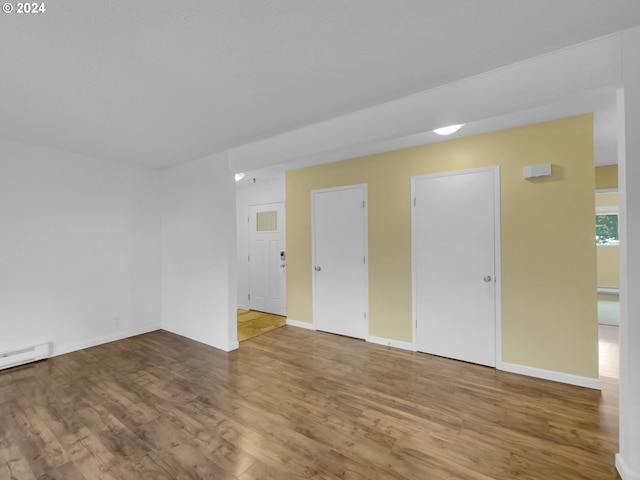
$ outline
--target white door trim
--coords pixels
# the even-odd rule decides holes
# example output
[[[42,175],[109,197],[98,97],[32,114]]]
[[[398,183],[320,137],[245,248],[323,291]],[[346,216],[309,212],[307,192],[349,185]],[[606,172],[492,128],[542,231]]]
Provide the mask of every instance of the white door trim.
[[[417,349],[417,273],[415,268],[416,262],[416,240],[415,211],[416,181],[421,179],[484,172],[492,172],[494,177],[494,224],[495,228],[494,235],[495,289],[495,369],[503,370],[502,355],[502,331],[501,298],[501,227],[500,166],[495,166],[416,176],[411,176],[411,196],[410,200],[411,216],[411,254],[412,276],[412,292],[413,346]]]
[[[366,317],[365,323],[366,327],[363,338],[366,339],[369,335],[369,286],[368,279],[369,275],[368,270],[369,261],[368,248],[368,191],[366,183],[312,190],[310,193],[311,207],[311,232],[312,260],[310,265],[312,278],[312,324],[315,330],[316,326],[316,283],[313,269],[316,264],[315,251],[315,208],[314,195],[317,193],[323,193],[358,188],[362,188],[365,205],[364,206],[364,253],[365,257],[364,292],[364,310]]]

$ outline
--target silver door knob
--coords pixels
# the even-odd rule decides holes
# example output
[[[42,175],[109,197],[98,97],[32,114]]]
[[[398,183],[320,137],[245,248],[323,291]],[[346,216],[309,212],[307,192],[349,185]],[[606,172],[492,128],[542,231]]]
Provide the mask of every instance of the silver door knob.
[[[316,271],[321,271],[321,267],[319,266],[315,266],[314,269]]]
[[[485,283],[491,282],[492,278],[490,275],[485,275],[483,279]]]

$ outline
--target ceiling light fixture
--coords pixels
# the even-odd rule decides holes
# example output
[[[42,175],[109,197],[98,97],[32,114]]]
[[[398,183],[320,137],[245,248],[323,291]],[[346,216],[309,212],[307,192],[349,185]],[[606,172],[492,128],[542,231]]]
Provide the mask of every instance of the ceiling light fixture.
[[[235,181],[237,182],[244,178],[245,174],[240,172],[235,174]]]
[[[436,129],[433,130],[433,132],[439,135],[448,135],[452,134],[456,132],[465,125],[464,123],[462,124],[452,125]]]

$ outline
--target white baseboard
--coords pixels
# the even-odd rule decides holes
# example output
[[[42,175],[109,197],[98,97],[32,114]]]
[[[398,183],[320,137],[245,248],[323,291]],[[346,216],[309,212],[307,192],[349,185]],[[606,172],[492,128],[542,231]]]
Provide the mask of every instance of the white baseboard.
[[[311,323],[299,321],[288,318],[287,317],[286,324],[286,325],[291,326],[302,328],[310,330],[316,330],[316,327]]]
[[[96,346],[134,336],[162,329],[159,324],[155,324],[110,335],[91,339],[77,344],[58,346],[54,345],[52,350],[51,357],[56,356]]]
[[[224,349],[224,351],[229,352],[235,350],[239,348],[239,342],[237,341],[230,343],[226,349]]]
[[[250,310],[250,308],[246,305],[242,304],[238,304],[237,307],[237,309],[244,310]]]
[[[416,351],[415,345],[408,342],[404,342],[396,340],[373,336],[368,336],[365,341],[372,343],[386,346],[400,349],[412,351]]]
[[[574,375],[561,372],[553,371],[503,362],[498,368],[504,371],[552,381],[574,385],[599,390],[601,390],[601,384],[598,379]]]
[[[615,464],[617,469],[620,476],[623,480],[640,480],[640,471],[632,472],[629,468],[620,453],[615,454]]]
[[[597,289],[598,293],[609,294],[614,294],[619,295],[619,288],[602,287],[598,287]]]

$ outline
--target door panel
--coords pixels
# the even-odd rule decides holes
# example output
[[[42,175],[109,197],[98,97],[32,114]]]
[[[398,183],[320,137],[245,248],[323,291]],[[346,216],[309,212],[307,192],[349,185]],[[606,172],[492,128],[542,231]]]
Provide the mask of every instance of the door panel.
[[[312,192],[313,209],[314,289],[314,322],[317,329],[358,338],[365,338],[368,332],[366,316],[367,304],[366,229],[366,189],[364,185],[343,188]]]
[[[413,240],[415,277],[414,281],[417,349],[429,353],[485,365],[496,366],[496,310],[495,301],[496,289],[495,232],[496,218],[495,189],[500,187],[495,179],[496,169],[419,177],[414,180],[414,211]]]
[[[281,315],[286,315],[285,275],[285,260],[281,259],[280,253],[285,251],[285,215],[283,202],[278,204],[255,205],[249,206],[249,308],[255,310]]]

